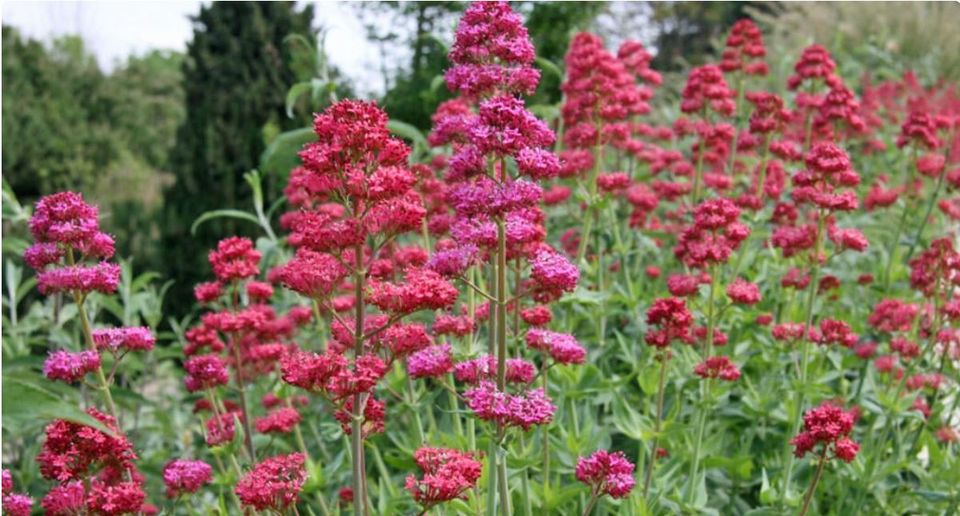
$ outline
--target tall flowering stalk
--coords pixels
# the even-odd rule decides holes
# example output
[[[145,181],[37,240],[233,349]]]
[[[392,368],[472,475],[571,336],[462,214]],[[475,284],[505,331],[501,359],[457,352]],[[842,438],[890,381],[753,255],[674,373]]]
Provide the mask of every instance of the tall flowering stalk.
[[[92,373],[97,382],[92,387],[100,392],[107,410],[103,412],[92,406],[85,412],[106,428],[108,432],[60,418],[45,426],[45,439],[37,456],[41,475],[58,483],[42,500],[41,505],[49,514],[68,514],[88,510],[92,513],[117,514],[139,512],[149,507],[145,504],[144,480],[135,463],[137,457],[132,445],[120,428],[119,412],[111,393],[118,365],[130,352],[148,352],[153,348],[155,339],[149,329],[141,327],[95,329],[84,304],[91,293],[111,294],[117,290],[121,267],[106,261],[114,255],[114,239],[99,228],[99,210],[74,192],[62,192],[40,198],[28,225],[36,242],[24,252],[24,261],[38,271],[37,281],[40,292],[45,295],[67,294],[73,297],[86,350],[78,352],[59,350],[51,352],[44,364],[43,371],[48,379],[72,384],[85,380],[86,375]],[[18,495],[8,494],[8,472],[4,471],[3,511],[13,514],[29,514],[29,505]],[[107,354],[113,356],[113,366],[108,374],[104,370],[102,356]]]
[[[856,210],[859,202],[852,188],[860,183],[860,175],[853,170],[848,155],[834,143],[818,142],[805,157],[806,169],[794,174],[792,197],[796,207],[809,207],[809,214],[804,225],[781,224],[775,229],[771,237],[771,243],[782,250],[785,257],[801,256],[808,271],[803,271],[802,288],[809,288],[803,309],[803,322],[799,328],[801,353],[798,371],[799,387],[795,392],[792,426],[793,434],[799,430],[807,383],[812,342],[823,345],[837,342],[851,348],[857,337],[849,335],[849,328],[844,322],[825,319],[821,322],[821,332],[816,332],[814,326],[816,296],[821,287],[821,271],[828,260],[846,251],[864,252],[869,244],[865,236],[857,228],[839,228],[834,223],[834,214]],[[786,465],[782,495],[785,500],[789,493],[794,459],[790,456],[785,458]],[[833,243],[833,252],[829,257],[825,255],[825,244],[828,240]],[[796,220],[796,214],[791,219]]]
[[[273,277],[286,287],[308,297],[331,316],[333,340],[322,354],[297,350],[283,358],[281,369],[284,381],[327,398],[334,406],[339,420],[351,438],[353,506],[356,514],[368,514],[364,439],[369,434],[383,431],[384,403],[373,398],[375,387],[394,361],[422,348],[427,341],[416,338],[418,327],[399,324],[402,319],[419,310],[441,310],[454,305],[458,291],[438,273],[422,267],[425,256],[404,261],[392,245],[399,234],[420,230],[426,211],[419,195],[412,189],[418,179],[408,166],[409,147],[389,134],[386,114],[373,103],[344,99],[316,116],[313,124],[318,141],[307,144],[300,154],[305,167],[287,194],[297,196],[301,209],[288,215],[284,222],[293,232],[289,240],[298,248],[293,259],[273,272]],[[353,318],[340,316],[338,312],[352,310]],[[394,270],[394,263],[402,265],[402,270]],[[338,295],[342,285],[346,294]]]
[[[539,81],[539,74],[532,66],[535,52],[519,16],[504,2],[478,2],[471,4],[460,20],[449,56],[454,66],[445,73],[448,87],[476,106],[476,113],[461,112],[461,117],[450,119],[460,124],[460,137],[448,167],[449,196],[456,218],[450,230],[456,246],[432,257],[431,266],[452,276],[462,275],[473,261],[487,255],[491,263],[492,294],[488,294],[491,323],[491,354],[496,354],[496,381],[483,380],[463,394],[469,408],[480,418],[494,423],[496,429],[487,458],[489,466],[488,514],[496,513],[498,502],[502,510],[509,513],[508,471],[501,450],[510,428],[517,427],[523,430],[552,421],[554,407],[542,388],[514,394],[507,392],[510,359],[508,347],[508,304],[516,311],[525,297],[546,303],[575,288],[578,278],[577,269],[562,255],[544,244],[543,215],[538,205],[543,190],[533,181],[554,177],[560,170],[559,158],[544,148],[553,144],[555,137],[550,129],[526,109],[518,94],[531,94]],[[528,346],[549,353],[559,363],[582,362],[582,350],[572,337],[549,333],[535,334],[527,333]],[[514,291],[512,297],[508,282],[509,262],[515,262]],[[531,282],[522,281],[522,263],[530,263]],[[570,358],[569,349],[579,354],[580,358]],[[515,316],[514,329],[519,332],[519,318]]]

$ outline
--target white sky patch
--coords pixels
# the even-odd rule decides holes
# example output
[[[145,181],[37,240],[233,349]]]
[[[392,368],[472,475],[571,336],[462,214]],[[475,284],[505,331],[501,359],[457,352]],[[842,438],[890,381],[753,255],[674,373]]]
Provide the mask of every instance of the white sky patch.
[[[90,51],[95,55],[102,69],[110,71],[132,54],[142,54],[153,49],[166,49],[185,52],[187,43],[192,38],[193,28],[189,16],[199,13],[200,1],[97,2],[61,1],[46,2],[36,1],[4,1],[0,7],[0,18],[4,24],[15,26],[28,37],[45,41],[67,34],[77,34],[83,37]],[[349,5],[344,2],[314,2],[314,25],[328,28],[327,49],[330,60],[353,82],[358,93],[366,95],[381,94],[383,83],[380,77],[381,59],[375,46],[368,42],[364,28]]]

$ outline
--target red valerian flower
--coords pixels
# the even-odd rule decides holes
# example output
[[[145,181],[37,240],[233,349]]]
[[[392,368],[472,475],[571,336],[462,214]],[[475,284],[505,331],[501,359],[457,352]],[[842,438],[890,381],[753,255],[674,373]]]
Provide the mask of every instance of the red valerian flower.
[[[489,355],[485,355],[458,363],[454,366],[454,376],[457,381],[471,385],[476,385],[483,380],[496,380],[498,363],[496,357]],[[506,383],[529,384],[536,376],[536,367],[531,363],[525,360],[517,358],[511,358],[506,360]]]
[[[535,425],[547,424],[552,420],[556,407],[542,389],[530,390],[523,394],[515,395],[499,391],[495,383],[488,381],[481,381],[477,386],[466,391],[463,396],[466,400],[467,406],[481,419],[506,426],[517,426],[526,431]]]
[[[745,18],[737,21],[732,27],[726,41],[726,45],[721,55],[720,67],[725,73],[740,71],[748,75],[766,75],[768,70],[766,63],[762,59],[766,54],[761,31],[752,20]]]
[[[423,473],[423,477],[418,479],[412,474],[406,478],[405,487],[417,503],[427,510],[437,504],[464,497],[468,490],[474,488],[482,473],[482,465],[477,454],[453,449],[421,447],[414,454],[414,460]]]
[[[45,295],[49,295],[61,292],[71,292],[87,293],[96,291],[106,294],[115,293],[119,283],[120,271],[120,265],[100,261],[97,265],[76,265],[46,270],[37,275],[38,290]]]
[[[692,338],[690,332],[693,321],[693,316],[688,309],[683,299],[677,298],[661,298],[654,301],[653,305],[647,311],[647,324],[658,326],[656,330],[648,331],[644,341],[649,345],[661,348],[668,346],[674,340],[688,341]]]
[[[240,479],[236,485],[235,492],[243,504],[260,511],[270,510],[279,512],[283,512],[291,505],[297,502],[299,493],[306,479],[306,473],[304,468],[305,456],[301,453],[293,453],[288,455],[280,455],[269,458],[255,465],[252,470]]]
[[[873,311],[868,317],[867,322],[874,328],[879,331],[890,333],[900,331],[909,331],[912,327],[915,319],[919,311],[919,307],[913,304],[908,303],[895,299],[882,299],[875,307]]]
[[[120,350],[127,351],[149,351],[154,348],[155,338],[149,328],[145,327],[124,327],[122,328],[98,329],[92,331],[92,337],[98,349],[103,350],[109,350],[115,353]]]
[[[228,383],[230,377],[224,362],[218,355],[202,355],[192,357],[184,363],[184,368],[187,372],[184,382],[189,392],[194,392],[214,388]]]
[[[91,473],[91,468],[113,468],[119,470],[134,470],[133,462],[136,456],[130,443],[124,435],[119,432],[114,418],[91,407],[86,410],[88,414],[104,424],[115,435],[110,435],[92,427],[62,420],[56,420],[45,427],[46,438],[36,459],[40,466],[40,472],[43,477],[61,482],[84,479]]]
[[[411,378],[440,378],[453,370],[452,349],[450,345],[445,344],[427,347],[410,355],[407,360],[407,370]]]
[[[729,298],[735,303],[749,305],[757,304],[761,299],[761,295],[758,286],[741,278],[738,278],[727,286],[726,292]]]
[[[371,395],[366,398],[366,404],[362,415],[361,432],[364,438],[374,434],[382,433],[385,429],[385,420],[386,416],[385,403],[376,399]],[[347,435],[352,435],[352,424],[354,401],[354,397],[349,397],[345,402],[342,409],[338,411],[334,414],[335,419],[340,422],[342,431]]]
[[[255,423],[255,427],[258,432],[266,434],[274,433],[281,434],[292,432],[294,428],[301,420],[301,415],[295,408],[289,407],[282,407],[271,412],[266,416],[256,419]]]
[[[528,347],[541,351],[546,351],[557,363],[564,364],[580,364],[584,363],[586,356],[586,351],[577,341],[573,335],[545,330],[538,328],[534,328],[529,331],[526,336],[526,340]]]
[[[195,493],[204,485],[210,483],[212,474],[212,469],[210,465],[202,461],[196,460],[178,459],[170,462],[163,468],[163,480],[166,487],[166,494],[168,498],[175,498],[184,494]]]
[[[741,374],[738,368],[725,356],[713,356],[700,363],[695,366],[694,371],[696,375],[706,379],[719,379],[727,381],[734,381],[738,379]]]
[[[259,273],[259,267],[260,253],[254,249],[253,243],[249,238],[231,237],[221,240],[218,244],[217,249],[209,252],[209,261],[214,273],[221,282],[240,280],[254,276]]]
[[[803,53],[794,68],[795,74],[790,76],[787,81],[787,85],[790,90],[797,90],[804,82],[812,80],[822,80],[830,84],[840,81],[834,74],[836,68],[836,64],[827,50],[820,45],[814,44],[804,49]]]
[[[63,350],[59,350],[50,354],[44,363],[43,370],[45,376],[49,379],[72,383],[79,381],[88,373],[98,370],[101,366],[101,361],[99,353],[91,350],[87,350],[75,353]]]
[[[724,116],[731,116],[735,110],[734,92],[730,90],[723,76],[723,72],[719,66],[710,64],[693,68],[688,75],[687,82],[682,92],[681,111],[685,113],[698,113],[708,108]]]
[[[608,495],[614,498],[625,498],[635,485],[634,472],[635,465],[627,459],[623,452],[617,451],[612,453],[605,450],[599,450],[587,458],[579,457],[575,472],[578,480],[590,487],[592,496]]]
[[[855,422],[854,411],[846,411],[830,402],[824,402],[819,406],[808,411],[804,415],[804,430],[790,441],[795,448],[795,454],[798,458],[813,450],[816,445],[821,444],[825,454],[831,447],[835,457],[849,463],[854,459],[860,447],[848,438]]]

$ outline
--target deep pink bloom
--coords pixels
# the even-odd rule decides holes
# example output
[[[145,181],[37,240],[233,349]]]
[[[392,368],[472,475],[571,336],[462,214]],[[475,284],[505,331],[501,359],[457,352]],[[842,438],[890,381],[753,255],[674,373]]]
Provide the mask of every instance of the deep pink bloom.
[[[275,270],[275,277],[277,281],[287,288],[313,299],[322,299],[328,297],[343,280],[347,276],[348,272],[340,262],[330,254],[318,252],[305,248],[298,248],[293,259]]]
[[[553,292],[573,292],[579,280],[579,269],[561,254],[550,250],[542,250],[536,254],[531,264],[531,276],[541,289]]]
[[[735,303],[749,305],[757,304],[761,299],[761,295],[758,286],[740,278],[738,278],[727,286],[726,292],[729,298]]]
[[[450,345],[434,345],[416,352],[409,356],[407,360],[407,370],[412,378],[422,378],[426,377],[437,378],[442,377],[453,370],[452,349]]]
[[[373,280],[369,282],[368,300],[383,311],[399,314],[404,314],[426,309],[438,310],[450,307],[455,301],[458,295],[457,289],[447,280],[434,271],[426,269],[408,269],[405,275],[405,282],[401,283],[384,282]]]
[[[672,340],[688,341],[692,337],[690,332],[693,321],[693,317],[682,298],[661,298],[654,301],[653,305],[647,310],[647,325],[657,325],[659,329],[648,331],[645,337],[646,344],[660,348],[668,346]]]
[[[498,363],[496,356],[484,355],[473,359],[457,363],[454,367],[454,377],[459,382],[475,385],[484,380],[496,380]],[[528,384],[536,377],[536,367],[531,363],[525,360],[517,358],[511,358],[506,360],[506,382],[511,383]]]
[[[63,350],[51,352],[43,366],[44,375],[51,380],[57,380],[69,383],[73,383],[82,379],[86,374],[98,370],[101,365],[101,360],[98,352],[89,350],[78,352],[71,352]]]
[[[569,334],[555,332],[537,328],[530,329],[526,336],[526,341],[529,348],[547,352],[557,363],[564,364],[580,364],[584,363],[586,356],[586,350],[579,344],[574,336]]]
[[[133,461],[136,457],[131,444],[117,427],[115,419],[92,408],[87,409],[87,413],[105,425],[114,434],[110,435],[92,427],[58,419],[47,425],[45,429],[46,438],[36,458],[42,477],[63,483],[68,481],[85,479],[96,469],[107,467],[120,471],[134,469]]]
[[[482,473],[482,465],[477,454],[452,449],[423,447],[414,452],[414,460],[423,473],[422,479],[418,479],[412,474],[406,478],[405,487],[417,503],[428,509],[436,504],[464,497],[467,490],[474,488]]]
[[[210,251],[208,258],[214,273],[220,281],[225,282],[243,279],[254,276],[259,272],[260,253],[254,249],[253,243],[249,238],[231,237],[221,240],[218,244],[217,249]]]
[[[38,288],[42,294],[48,295],[60,292],[71,292],[87,293],[95,291],[107,294],[114,293],[118,287],[120,272],[120,265],[100,261],[97,265],[76,265],[47,270],[39,273],[37,277]]]
[[[856,457],[859,446],[848,438],[855,422],[854,411],[845,411],[841,408],[829,402],[824,402],[819,406],[808,411],[804,415],[804,430],[791,441],[795,448],[795,455],[801,458],[818,444],[822,444],[825,448],[832,446],[834,456],[846,462],[850,462]]]
[[[98,329],[92,331],[92,337],[98,349],[116,352],[120,350],[127,351],[149,351],[154,348],[155,338],[150,329],[146,327],[124,327],[120,328]]]
[[[241,502],[245,505],[260,511],[271,510],[279,512],[283,512],[291,505],[297,502],[299,493],[306,479],[306,472],[304,468],[305,456],[301,453],[294,453],[287,455],[280,455],[269,458],[255,465],[252,470],[240,479],[236,486],[235,491]]]
[[[184,364],[187,375],[184,379],[185,385],[189,392],[194,392],[213,388],[222,385],[226,385],[229,381],[229,373],[223,360],[218,355],[200,355],[189,358]]]
[[[163,468],[163,480],[166,487],[166,494],[168,498],[175,498],[184,494],[197,492],[204,485],[211,481],[212,469],[210,465],[202,461],[196,460],[178,459],[170,462]]]
[[[275,433],[283,434],[291,432],[294,428],[301,420],[300,414],[295,408],[289,407],[281,407],[271,412],[266,416],[256,419],[255,423],[255,427],[258,432],[266,434]]]
[[[467,406],[481,419],[507,426],[516,426],[521,428],[525,431],[529,430],[532,426],[546,424],[550,422],[556,409],[549,397],[545,395],[542,389],[531,390],[519,395],[513,395],[499,391],[493,382],[481,381],[478,386],[468,390],[463,395],[467,402]]]
[[[576,468],[576,476],[579,481],[589,486],[593,496],[608,495],[614,498],[625,498],[636,484],[633,473],[635,466],[622,452],[618,451],[611,453],[604,450],[599,450],[587,458],[579,457]]]
[[[696,365],[694,369],[695,374],[705,379],[710,378],[728,381],[736,381],[740,376],[740,370],[725,356],[713,356]]]
[[[216,281],[212,282],[206,282],[198,284],[194,287],[194,295],[196,300],[201,303],[210,303],[218,300],[223,293],[222,284],[219,282]]]
[[[383,332],[383,342],[395,356],[400,357],[406,356],[424,349],[432,345],[433,341],[426,329],[423,325],[412,323],[414,324],[399,324],[392,326]]]

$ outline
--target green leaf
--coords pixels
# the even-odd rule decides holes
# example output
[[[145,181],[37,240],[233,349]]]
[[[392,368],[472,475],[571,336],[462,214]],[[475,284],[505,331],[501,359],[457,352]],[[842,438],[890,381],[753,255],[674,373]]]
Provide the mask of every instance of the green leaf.
[[[299,82],[293,85],[287,92],[285,103],[285,108],[288,118],[294,118],[294,114],[293,109],[300,96],[307,92],[312,88],[312,84],[308,80],[303,82]]]
[[[220,209],[206,212],[197,218],[191,226],[191,234],[195,235],[198,227],[206,221],[218,218],[233,218],[250,221],[259,226],[259,220],[252,214],[240,210],[232,209]]]
[[[275,137],[260,156],[260,164],[259,169],[266,174],[287,172],[299,163],[298,153],[304,144],[316,139],[312,127],[306,127],[282,133]]]
[[[432,79],[430,87],[430,92],[435,95],[437,95],[440,89],[445,83],[445,79],[443,75],[438,75]]]
[[[416,144],[426,146],[426,139],[422,132],[414,126],[404,122],[396,120],[390,120],[387,126],[391,133],[406,139],[410,140]]]
[[[74,405],[62,400],[58,394],[43,387],[41,377],[35,374],[23,373],[16,376],[5,374],[2,379],[2,414],[3,424],[10,430],[55,419],[62,419],[95,428],[113,436],[113,432],[102,423]]]
[[[535,63],[540,66],[543,71],[551,74],[555,76],[558,80],[563,81],[563,72],[556,64],[549,60],[538,56],[535,60]]]

